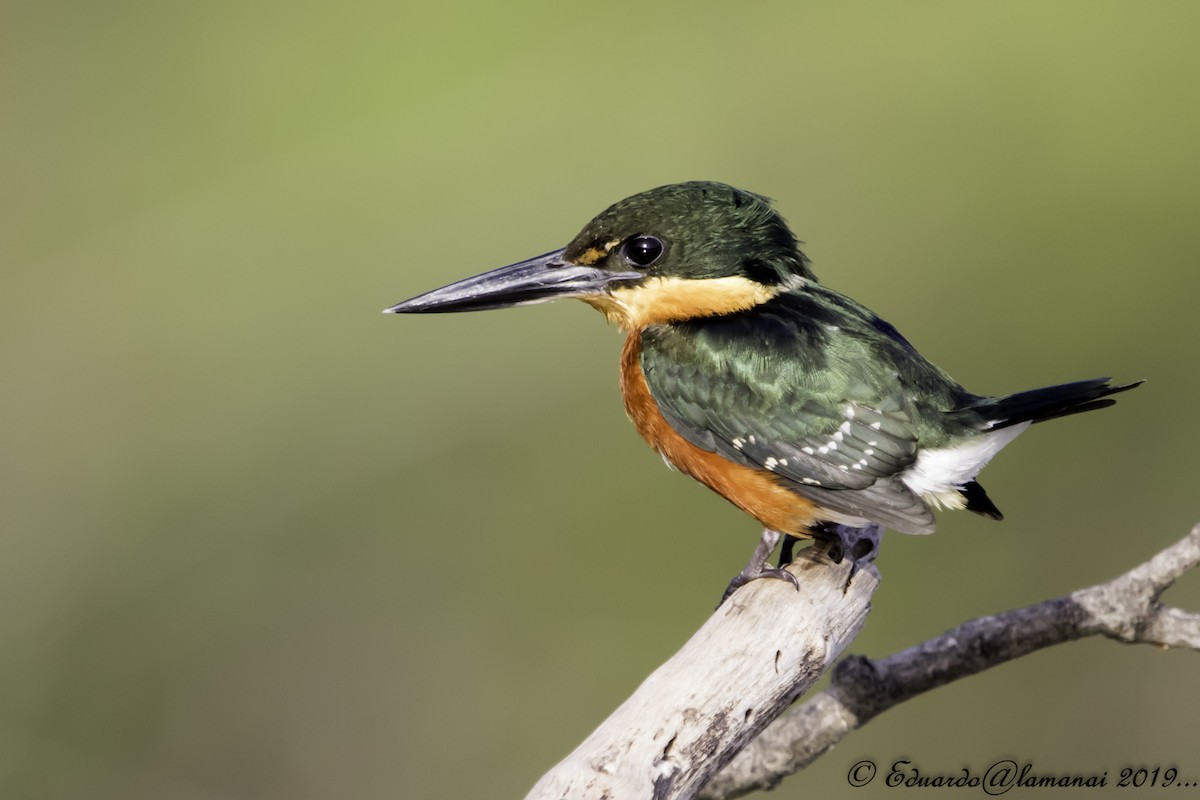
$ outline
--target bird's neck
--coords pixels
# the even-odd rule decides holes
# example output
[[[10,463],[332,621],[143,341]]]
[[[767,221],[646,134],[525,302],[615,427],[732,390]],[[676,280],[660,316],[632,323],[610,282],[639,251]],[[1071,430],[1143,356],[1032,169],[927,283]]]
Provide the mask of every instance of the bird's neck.
[[[669,277],[650,277],[635,286],[617,288],[606,294],[580,298],[605,314],[608,321],[633,334],[646,327],[745,311],[770,300],[791,287],[787,284],[768,286],[741,276],[695,279]]]

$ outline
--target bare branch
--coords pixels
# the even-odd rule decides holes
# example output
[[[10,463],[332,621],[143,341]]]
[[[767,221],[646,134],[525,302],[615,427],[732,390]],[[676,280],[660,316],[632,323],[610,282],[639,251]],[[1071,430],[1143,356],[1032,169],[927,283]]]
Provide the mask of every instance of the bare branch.
[[[735,593],[676,655],[651,675],[613,715],[534,787],[527,800],[666,798],[723,800],[772,786],[812,761],[881,712],[913,696],[1053,644],[1099,634],[1123,642],[1200,650],[1200,615],[1161,605],[1160,597],[1180,576],[1200,563],[1200,528],[1198,524],[1187,537],[1114,580],[1028,607],[974,620],[908,650],[874,661],[861,656],[846,657],[833,671],[830,687],[787,712],[787,707],[816,681],[860,630],[879,577],[872,566],[851,577],[850,562],[835,566],[820,549],[808,548],[790,568],[800,579],[800,592],[784,581],[755,580]]]
[[[846,658],[833,671],[830,687],[777,719],[702,790],[700,797],[723,800],[770,787],[804,767],[881,712],[916,695],[1048,646],[1098,634],[1124,642],[1200,650],[1200,615],[1161,605],[1159,598],[1181,575],[1200,564],[1200,523],[1186,537],[1116,579],[1028,607],[973,620],[917,646],[875,662],[859,655]]]
[[[650,798],[693,798],[700,787],[827,670],[861,628],[879,578],[871,564],[851,576],[851,558],[834,565],[822,550],[810,547],[788,568],[799,578],[799,588],[784,580],[755,580],[736,591],[677,654],[652,674],[587,740],[542,778],[526,800]]]

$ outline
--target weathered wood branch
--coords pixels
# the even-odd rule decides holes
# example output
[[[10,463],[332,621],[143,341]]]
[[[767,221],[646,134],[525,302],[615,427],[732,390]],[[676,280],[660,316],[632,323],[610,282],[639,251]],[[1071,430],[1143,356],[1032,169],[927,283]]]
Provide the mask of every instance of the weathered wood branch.
[[[872,567],[850,576],[849,559],[837,566],[812,547],[789,568],[799,577],[801,592],[784,581],[755,580],[734,594],[675,656],[653,673],[622,706],[574,751],[541,779],[526,800],[591,798],[617,800],[705,797],[720,800],[771,787],[817,758],[882,711],[916,695],[1050,645],[1099,634],[1123,642],[1200,650],[1200,615],[1161,605],[1159,598],[1180,576],[1200,563],[1200,524],[1187,537],[1112,581],[1028,607],[970,621],[930,641],[877,661],[858,656],[845,659],[833,672],[830,687],[787,712],[787,707],[816,681],[860,630],[879,577]]]
[[[1113,580],[1031,606],[969,621],[931,640],[888,657],[873,661],[859,655],[846,658],[834,669],[829,687],[779,718],[704,788],[700,796],[709,800],[724,800],[773,786],[818,758],[850,733],[898,703],[951,682],[1046,647],[1094,635],[1105,636],[1124,643],[1187,648],[1200,652],[1200,615],[1160,604],[1159,597],[1184,573],[1200,564],[1200,523],[1187,536],[1140,565]]]
[[[690,798],[724,765],[808,688],[829,668],[862,626],[880,578],[871,564],[851,576],[850,558],[838,565],[811,546],[788,568],[799,579],[799,590],[784,580],[753,580],[725,601],[681,650],[649,677],[593,734],[538,782],[526,800],[600,800]]]

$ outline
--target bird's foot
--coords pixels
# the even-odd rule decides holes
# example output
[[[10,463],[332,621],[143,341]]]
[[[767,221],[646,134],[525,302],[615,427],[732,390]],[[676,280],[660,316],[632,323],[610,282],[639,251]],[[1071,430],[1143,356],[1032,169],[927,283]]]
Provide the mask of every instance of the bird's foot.
[[[862,527],[854,527],[833,523],[823,523],[812,529],[813,537],[826,547],[830,559],[836,564],[840,564],[848,555],[851,559],[851,566],[847,581],[847,586],[859,570],[873,563],[878,552],[883,531],[882,525],[872,524]]]
[[[760,578],[775,578],[789,581],[798,591],[800,587],[796,576],[780,566],[776,568],[766,567],[767,561],[782,535],[778,532],[765,528],[759,542],[746,566],[731,580],[722,597],[718,607],[726,601],[737,589],[753,580]]]

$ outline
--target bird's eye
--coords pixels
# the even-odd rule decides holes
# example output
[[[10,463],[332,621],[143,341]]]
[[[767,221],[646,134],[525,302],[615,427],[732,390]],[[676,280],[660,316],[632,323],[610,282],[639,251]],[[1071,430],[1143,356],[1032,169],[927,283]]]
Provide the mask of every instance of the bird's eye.
[[[649,267],[661,257],[665,250],[663,242],[658,238],[651,236],[636,236],[623,243],[621,250],[621,254],[624,259],[631,264],[638,267]]]

